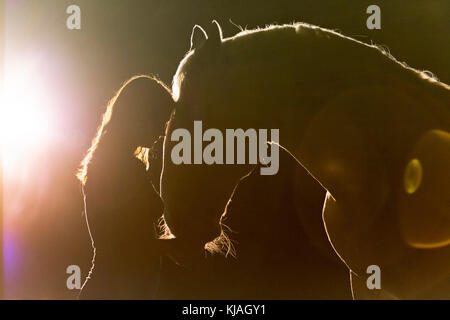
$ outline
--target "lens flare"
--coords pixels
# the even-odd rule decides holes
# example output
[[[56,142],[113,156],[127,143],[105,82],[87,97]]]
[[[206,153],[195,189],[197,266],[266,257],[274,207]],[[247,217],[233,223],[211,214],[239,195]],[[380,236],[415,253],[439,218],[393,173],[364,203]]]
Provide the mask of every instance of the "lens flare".
[[[421,162],[417,159],[412,159],[408,164],[406,167],[404,175],[404,186],[405,190],[408,194],[412,194],[415,193],[420,186],[422,179],[422,167]]]

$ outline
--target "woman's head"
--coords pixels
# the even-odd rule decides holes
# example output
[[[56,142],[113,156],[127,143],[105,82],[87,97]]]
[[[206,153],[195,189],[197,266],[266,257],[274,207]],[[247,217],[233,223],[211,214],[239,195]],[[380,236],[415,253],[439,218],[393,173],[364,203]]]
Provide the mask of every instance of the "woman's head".
[[[173,102],[170,90],[161,82],[154,77],[143,75],[139,75],[131,78],[122,85],[108,104],[104,113],[99,127],[88,151],[81,163],[77,177],[84,186],[88,177],[88,167],[94,156],[102,159],[102,166],[113,164],[115,160],[126,159],[132,159],[137,148],[142,147],[151,148],[155,142],[164,132],[164,127],[169,117]]]

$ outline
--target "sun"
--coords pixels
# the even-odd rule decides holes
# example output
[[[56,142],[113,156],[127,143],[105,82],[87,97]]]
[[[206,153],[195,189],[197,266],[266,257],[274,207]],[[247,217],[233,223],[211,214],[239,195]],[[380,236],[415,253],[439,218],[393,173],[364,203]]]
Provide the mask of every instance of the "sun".
[[[3,165],[4,173],[8,175],[8,168],[18,167],[26,158],[31,156],[47,143],[51,135],[52,119],[43,89],[32,65],[28,65],[26,64],[7,64],[5,69],[3,81],[3,87],[0,93],[0,148]]]

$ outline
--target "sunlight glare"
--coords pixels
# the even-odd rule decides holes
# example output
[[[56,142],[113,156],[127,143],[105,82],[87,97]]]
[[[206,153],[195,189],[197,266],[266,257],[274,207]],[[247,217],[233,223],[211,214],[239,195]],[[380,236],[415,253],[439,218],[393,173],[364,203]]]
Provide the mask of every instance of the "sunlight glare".
[[[21,163],[25,161],[46,144],[50,137],[51,119],[47,101],[46,100],[36,70],[37,68],[32,65],[24,63],[7,64],[5,70],[3,86],[3,91],[0,97],[0,144],[5,175],[8,175],[8,168],[19,168]]]

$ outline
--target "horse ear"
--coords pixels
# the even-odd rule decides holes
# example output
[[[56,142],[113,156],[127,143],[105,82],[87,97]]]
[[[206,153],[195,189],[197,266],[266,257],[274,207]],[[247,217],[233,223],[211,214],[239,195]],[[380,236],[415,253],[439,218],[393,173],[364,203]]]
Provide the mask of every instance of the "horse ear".
[[[211,41],[212,41],[216,43],[222,41],[223,37],[222,29],[219,23],[215,20],[213,20],[212,23],[216,28],[216,32],[211,32],[210,42]]]
[[[416,145],[412,153],[405,164],[402,187],[398,204],[398,218],[400,230],[406,242],[413,247],[422,249],[443,247],[450,244],[450,218],[449,214],[450,192],[450,133],[440,130],[430,130],[423,135]]]
[[[208,38],[208,36],[206,32],[201,26],[197,25],[195,25],[192,30],[190,41],[190,50],[198,48],[205,43]]]
[[[200,48],[205,42],[209,45],[216,45],[221,43],[223,36],[221,27],[217,21],[213,19],[212,24],[208,29],[208,34],[201,26],[197,25],[194,26],[191,35],[190,43],[191,45],[190,50]],[[215,25],[215,30],[212,30],[212,25]]]

